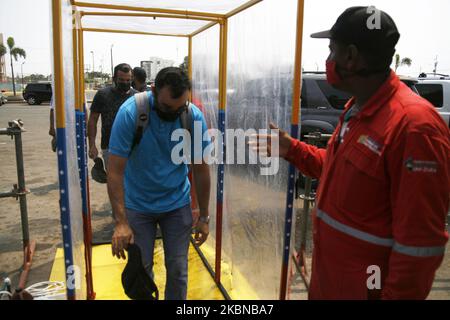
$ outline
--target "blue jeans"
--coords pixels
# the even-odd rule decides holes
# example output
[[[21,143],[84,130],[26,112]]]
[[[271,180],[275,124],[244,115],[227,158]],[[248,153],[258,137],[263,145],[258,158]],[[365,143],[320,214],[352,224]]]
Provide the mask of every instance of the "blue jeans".
[[[153,276],[153,257],[157,226],[159,224],[162,234],[166,272],[167,270],[165,293],[165,300],[186,300],[187,292],[188,268],[188,254],[193,220],[190,205],[169,212],[160,214],[142,213],[137,212],[127,209],[127,216],[129,224],[134,234],[134,242],[140,247],[142,256],[143,264],[149,275]]]

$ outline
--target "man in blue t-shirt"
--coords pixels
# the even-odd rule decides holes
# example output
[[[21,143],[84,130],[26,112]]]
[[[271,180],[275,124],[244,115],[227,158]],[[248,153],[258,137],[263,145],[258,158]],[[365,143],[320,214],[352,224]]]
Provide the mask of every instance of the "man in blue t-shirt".
[[[190,204],[190,184],[188,178],[188,165],[184,163],[179,164],[172,159],[172,149],[181,142],[172,140],[172,134],[181,127],[180,115],[187,109],[191,84],[187,75],[180,68],[170,67],[162,70],[157,75],[154,88],[148,93],[150,109],[148,123],[139,143],[135,144],[137,110],[136,98],[130,98],[121,107],[115,119],[109,144],[110,160],[108,171],[108,191],[116,223],[112,243],[113,256],[125,259],[124,251],[130,243],[135,243],[141,248],[143,264],[148,273],[152,275],[154,245],[157,225],[161,227],[167,274],[165,293],[165,299],[186,300],[187,287],[188,251],[193,222]],[[200,218],[196,225],[195,241],[197,245],[202,245],[209,235],[209,215],[208,210],[210,190],[210,177],[209,168],[202,156],[204,150],[210,143],[205,120],[200,110],[195,105],[190,104],[192,112],[192,128],[201,126],[201,132],[195,135],[196,130],[192,130],[191,145],[201,142],[201,148],[194,148],[192,169],[200,211]]]

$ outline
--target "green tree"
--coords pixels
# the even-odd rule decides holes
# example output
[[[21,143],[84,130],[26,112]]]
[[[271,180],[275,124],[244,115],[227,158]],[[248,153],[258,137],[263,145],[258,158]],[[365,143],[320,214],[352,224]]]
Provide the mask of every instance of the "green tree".
[[[9,37],[7,40],[7,44],[9,49],[11,63],[11,67],[12,79],[14,96],[16,96],[15,79],[14,74],[13,61],[13,57],[16,62],[17,62],[19,57],[26,58],[26,53],[24,49],[15,46],[15,42],[13,38]]]
[[[6,52],[6,47],[2,44],[0,44],[0,58],[4,56],[5,54],[6,56],[7,50]]]
[[[32,82],[47,81],[48,79],[48,77],[41,74],[32,74],[23,78],[26,83]]]
[[[184,71],[185,71],[187,75],[188,72],[189,64],[189,61],[188,56],[185,56],[184,61],[179,67]]]
[[[401,66],[405,65],[409,67],[412,65],[412,59],[406,57],[402,59],[401,59],[399,54],[396,54],[395,57],[395,72],[397,72],[397,69]]]

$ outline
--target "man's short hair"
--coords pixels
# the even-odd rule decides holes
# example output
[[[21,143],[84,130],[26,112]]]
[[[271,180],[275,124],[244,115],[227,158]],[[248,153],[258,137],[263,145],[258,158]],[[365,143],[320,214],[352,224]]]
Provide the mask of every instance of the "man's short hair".
[[[176,99],[182,96],[186,91],[191,90],[191,83],[187,74],[181,68],[175,67],[168,67],[161,70],[157,75],[155,80],[155,84],[156,92],[160,91],[160,90],[166,86],[169,86],[172,98]]]
[[[119,71],[126,73],[130,72],[132,69],[130,65],[126,63],[122,63],[118,65],[114,68],[114,74],[113,78],[116,79]]]
[[[133,75],[134,79],[140,82],[141,83],[146,83],[147,74],[146,73],[145,69],[144,69],[140,67],[135,67],[133,70]]]

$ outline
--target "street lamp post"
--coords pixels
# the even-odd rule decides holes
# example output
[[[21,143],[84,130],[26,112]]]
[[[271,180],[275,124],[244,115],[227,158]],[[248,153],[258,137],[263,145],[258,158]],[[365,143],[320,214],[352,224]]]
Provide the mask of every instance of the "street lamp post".
[[[113,67],[114,69],[113,58],[113,48],[114,44],[112,44],[111,47],[111,78],[113,78],[114,74]]]
[[[94,74],[95,70],[95,64],[94,53],[95,52],[91,51],[92,57],[92,75],[93,79],[95,78]]]
[[[21,69],[22,81],[22,91],[24,87],[24,83],[23,70],[23,66],[25,63],[25,61],[23,61],[21,65]]]
[[[92,57],[92,84],[94,88],[95,86],[95,66],[94,51],[91,51]]]

